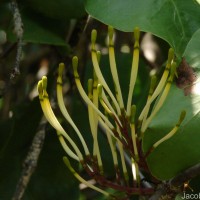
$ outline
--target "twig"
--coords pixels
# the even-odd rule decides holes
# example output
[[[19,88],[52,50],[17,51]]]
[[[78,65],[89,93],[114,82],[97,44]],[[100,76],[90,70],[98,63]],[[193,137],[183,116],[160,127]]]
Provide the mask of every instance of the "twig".
[[[157,187],[157,189],[155,193],[151,196],[149,200],[157,200],[162,199],[167,196],[168,199],[174,199],[174,195],[175,196],[179,193],[181,193],[183,189],[184,183],[199,175],[200,175],[200,163],[199,163],[195,165],[186,170],[170,180],[171,181],[165,182],[164,182]]]
[[[199,163],[195,165],[186,170],[175,177],[174,178],[170,180],[170,184],[174,186],[181,186],[187,181],[199,175],[200,175],[200,163]]]
[[[163,183],[158,185],[156,190],[154,194],[148,199],[150,200],[159,200],[164,196],[167,194],[166,188],[166,184],[164,181]]]
[[[46,120],[42,119],[38,128],[38,132],[36,134],[33,139],[32,144],[26,157],[23,163],[23,168],[21,174],[21,176],[17,184],[15,192],[13,196],[12,200],[21,200],[28,184],[31,177],[36,168],[39,156],[43,146],[43,144],[45,137],[45,132]]]
[[[16,59],[14,67],[10,77],[11,80],[14,80],[20,73],[19,65],[21,56],[22,54],[22,46],[23,30],[23,24],[19,10],[16,0],[12,0],[11,3],[10,3],[13,15],[14,25],[14,31],[16,35],[17,39],[17,48]]]

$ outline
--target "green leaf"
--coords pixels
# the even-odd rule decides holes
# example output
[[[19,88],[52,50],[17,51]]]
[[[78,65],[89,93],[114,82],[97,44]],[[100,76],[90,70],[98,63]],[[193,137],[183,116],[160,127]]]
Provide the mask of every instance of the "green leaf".
[[[32,139],[36,131],[39,121],[41,117],[41,110],[37,109],[39,105],[38,100],[31,103],[24,102],[13,111],[13,117],[9,120],[4,122],[2,121],[0,125],[1,132],[0,136],[1,140],[0,157],[0,183],[1,187],[0,188],[1,198],[6,200],[7,199],[11,199],[11,197],[14,193],[14,190],[16,186],[17,181],[19,178],[21,172],[23,159],[27,152]]]
[[[16,187],[17,182],[21,175],[23,162],[27,154],[33,138],[35,134],[42,115],[42,111],[39,102],[38,97],[31,102],[28,101],[24,102],[15,108],[12,119],[4,122],[0,122],[0,172],[0,198],[6,200],[11,199]],[[24,195],[23,199],[28,200],[41,199],[56,199],[63,200],[67,198],[77,200],[79,195],[78,183],[73,176],[65,166],[62,160],[62,156],[65,154],[60,145],[55,131],[47,131],[43,149],[39,158],[37,167],[31,178]]]
[[[42,15],[52,19],[65,20],[74,19],[82,17],[85,13],[84,6],[84,1],[82,0],[50,0],[52,1],[44,0],[43,1],[37,0],[23,0],[21,4],[23,7],[24,5],[33,10],[37,13],[42,14]]]
[[[56,199],[63,200],[68,199],[79,200],[79,190],[78,186],[79,182],[75,179],[73,175],[65,165],[63,161],[62,157],[66,155],[60,144],[57,136],[55,130],[51,130],[47,131],[45,140],[43,148],[41,154],[39,158],[38,163],[36,170],[32,176],[24,196],[24,200],[39,199],[47,199],[51,200]],[[77,166],[77,161],[75,164],[72,160],[70,164]]]
[[[24,27],[23,41],[27,42],[36,43],[48,44],[62,46],[67,46],[65,39],[68,26],[68,21],[65,22],[40,16],[41,15],[37,15],[29,10],[29,12],[28,13],[27,10],[22,13],[21,14]],[[12,30],[14,25],[10,26],[7,32],[8,34],[8,40],[12,41],[16,41],[16,37]]]
[[[188,42],[192,36],[195,31],[200,27],[200,6],[197,2],[193,1],[171,0],[141,0],[143,1],[135,0],[128,0],[124,1],[118,0],[95,0],[97,1],[90,0],[86,0],[86,4],[85,6],[88,13],[93,17],[97,19],[106,24],[111,25],[117,29],[124,31],[133,31],[134,27],[139,27],[143,31],[150,32],[159,37],[167,41],[175,50],[178,57],[181,57],[183,53]]]
[[[200,50],[199,46],[200,42],[199,43],[200,33],[200,27],[193,35],[191,39],[188,43],[186,47],[185,51],[183,55],[186,59],[189,64],[198,71],[200,70],[200,59],[199,54],[200,56]]]
[[[199,71],[200,55],[200,51],[199,47],[200,43],[200,29],[194,33],[194,34],[188,44],[184,53],[184,55],[189,64],[196,70],[197,76],[197,83],[193,86],[194,94],[185,97],[183,91],[179,89],[174,85],[172,87],[169,95],[164,105],[154,119],[150,125],[149,128],[145,134],[143,145],[144,151],[147,152],[150,147],[157,141],[170,131],[177,122],[180,114],[182,110],[186,110],[186,117],[183,122],[177,134],[159,146],[148,156],[147,161],[150,169],[153,175],[160,179],[164,180],[169,179],[186,169],[199,162],[200,162],[200,153],[199,149],[200,139],[200,133],[199,129],[200,119],[200,88],[199,79],[200,75]]]
[[[26,42],[46,44],[61,46],[67,46],[67,42],[66,39],[70,30],[76,23],[76,19],[81,17],[85,14],[83,2],[82,0],[70,1],[61,0],[55,1],[56,0],[48,1],[36,1],[31,0],[25,1],[23,0],[18,2],[18,5],[22,20],[24,33],[23,36],[23,41]],[[9,9],[9,5],[8,3],[0,8],[1,14],[4,13],[4,20],[0,19],[0,21],[3,21],[1,28],[5,27],[7,34],[8,40],[12,42],[16,42],[16,33],[14,33],[14,24],[17,22],[14,22],[11,10]],[[74,21],[71,28],[70,22],[73,18]]]

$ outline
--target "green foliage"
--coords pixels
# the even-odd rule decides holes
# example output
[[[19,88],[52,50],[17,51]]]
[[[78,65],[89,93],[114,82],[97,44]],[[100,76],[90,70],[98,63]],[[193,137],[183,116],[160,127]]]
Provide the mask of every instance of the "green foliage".
[[[152,0],[145,0],[141,1],[137,0],[126,0],[128,1],[114,0],[109,1],[105,0],[99,0],[95,1],[91,0],[86,0],[86,9],[89,14],[93,17],[101,21],[106,24],[111,25],[115,28],[119,30],[126,31],[133,31],[134,27],[140,27],[141,31],[149,32],[167,41],[175,50],[178,57],[181,57],[183,53],[188,42],[192,36],[195,31],[199,28],[200,24],[200,11],[199,13],[200,6],[194,1],[188,1],[176,0],[160,0],[156,1]]]
[[[57,19],[63,21],[65,21],[71,19],[75,19],[79,18],[85,14],[84,5],[83,0],[52,0],[50,1],[46,0],[42,1],[38,0],[21,0],[21,3],[22,5],[27,7],[35,12],[52,19]]]
[[[69,1],[60,0],[58,1],[36,1],[31,0],[27,1],[20,1],[19,4],[20,12],[21,16],[24,27],[24,31],[23,40],[26,42],[36,43],[49,44],[60,46],[66,46],[66,40],[69,29],[69,24],[71,19],[77,20],[75,19],[82,17],[85,13],[83,4],[83,0]],[[13,21],[9,21],[11,22],[9,28],[6,24],[5,28],[8,34],[8,40],[12,41],[16,41],[15,33],[13,33]],[[9,15],[12,19],[11,13],[7,6],[2,7],[2,11]]]
[[[15,111],[13,112],[13,116],[12,120],[7,120],[1,123],[1,137],[0,160],[0,169],[1,167],[0,181],[1,199],[10,199],[17,182],[18,178],[19,178],[22,167],[22,162],[26,154],[31,141],[36,130],[42,113],[37,108],[38,105],[39,107],[38,100],[29,104],[25,104],[15,108]],[[31,113],[33,108],[38,112]]]
[[[65,46],[67,45],[65,39],[66,31],[68,26],[68,22],[63,23],[63,21],[61,21],[44,17],[39,16],[32,13],[31,14],[26,12],[22,14],[23,23],[24,27],[24,34],[23,39],[24,41],[33,43],[50,44],[60,46]],[[8,32],[8,40],[12,41],[16,41],[16,38],[11,29],[9,29]],[[57,26],[53,26],[52,24],[58,24]]]

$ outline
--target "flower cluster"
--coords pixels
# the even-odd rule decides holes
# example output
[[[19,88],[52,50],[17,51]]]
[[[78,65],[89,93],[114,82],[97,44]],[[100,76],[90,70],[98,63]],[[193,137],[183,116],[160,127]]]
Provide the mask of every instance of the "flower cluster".
[[[87,105],[88,110],[89,122],[93,139],[93,152],[91,153],[81,132],[73,121],[64,104],[62,89],[63,82],[62,75],[63,77],[64,63],[59,64],[57,83],[57,96],[58,104],[63,115],[67,121],[73,128],[80,140],[83,146],[84,152],[82,152],[75,142],[74,142],[63,128],[52,110],[47,92],[47,77],[43,77],[38,84],[38,90],[41,107],[46,118],[52,126],[56,129],[59,141],[69,157],[81,163],[84,169],[100,186],[98,187],[85,180],[75,171],[67,157],[62,158],[69,169],[79,181],[85,184],[89,187],[113,199],[118,198],[100,188],[105,187],[112,188],[118,191],[124,192],[125,197],[135,194],[151,194],[154,188],[146,188],[141,185],[140,169],[145,161],[145,157],[141,150],[141,143],[145,133],[150,123],[162,106],[169,92],[173,80],[176,73],[176,64],[174,61],[174,51],[170,48],[168,54],[168,58],[164,72],[158,83],[155,76],[151,76],[151,82],[148,97],[145,105],[141,113],[137,119],[135,118],[136,106],[132,104],[133,93],[137,77],[139,60],[139,41],[140,31],[136,27],[134,31],[134,39],[133,58],[130,79],[128,98],[127,102],[125,106],[121,90],[116,66],[113,37],[114,31],[112,27],[108,27],[109,49],[109,56],[110,68],[115,88],[114,93],[109,87],[99,67],[101,53],[96,50],[96,45],[97,31],[93,30],[91,36],[91,54],[94,71],[93,79],[88,79],[88,92],[86,93],[82,86],[78,72],[78,57],[73,57],[72,62],[74,73],[74,77],[77,88],[81,96]],[[104,174],[104,170],[98,140],[98,130],[99,124],[106,134],[112,155],[113,164],[116,176],[115,181],[108,180]],[[154,144],[148,153],[150,153],[162,143],[174,135],[178,129],[185,116],[185,112],[183,110],[177,123],[172,130],[161,139]],[[132,178],[130,179],[125,158],[124,151],[129,155],[132,166]],[[105,112],[102,112],[102,107]],[[122,170],[118,167],[121,166]],[[116,149],[118,147],[118,153]]]

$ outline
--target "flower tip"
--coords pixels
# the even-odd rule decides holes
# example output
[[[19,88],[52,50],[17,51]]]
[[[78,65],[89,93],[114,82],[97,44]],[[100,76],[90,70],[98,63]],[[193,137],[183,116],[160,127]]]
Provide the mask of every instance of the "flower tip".
[[[78,58],[79,57],[75,56],[72,58],[72,62],[73,68],[76,72],[77,71],[78,63]]]
[[[38,83],[37,88],[39,94],[40,96],[43,92],[43,86],[42,81],[41,79]]]
[[[173,59],[174,57],[174,49],[172,48],[170,48],[168,52],[168,61],[170,64]]]
[[[91,35],[91,41],[93,45],[96,41],[97,36],[97,32],[96,29],[93,29]]]
[[[149,93],[152,94],[156,86],[157,80],[157,78],[154,74],[151,78],[150,89]]]
[[[47,86],[47,78],[48,77],[44,76],[42,78],[42,84],[43,90],[46,90]]]
[[[68,158],[65,156],[64,155],[63,160],[64,162],[67,167],[70,168],[71,166],[71,165]]]
[[[88,79],[88,92],[91,93],[92,93],[93,85],[93,79]]]
[[[171,75],[174,75],[176,72],[177,65],[176,62],[173,62],[171,66]]]
[[[98,84],[97,87],[98,93],[100,97],[102,96],[102,92],[103,86],[100,84]]]
[[[97,53],[97,58],[98,62],[100,62],[101,56],[101,52],[99,51],[95,52]]]
[[[131,113],[130,120],[131,118],[131,123],[132,125],[135,121],[136,107],[136,105],[132,105],[131,108]]]
[[[112,26],[108,26],[108,31],[109,39],[112,40],[114,32],[114,30]]]
[[[186,114],[186,112],[187,111],[183,110],[180,115],[180,119],[179,120],[181,124],[182,122],[185,118]]]
[[[60,63],[59,65],[58,72],[58,76],[61,76],[61,78],[65,67],[64,63]]]
[[[139,41],[140,33],[140,29],[137,27],[135,27],[134,32],[134,36],[136,41]]]

